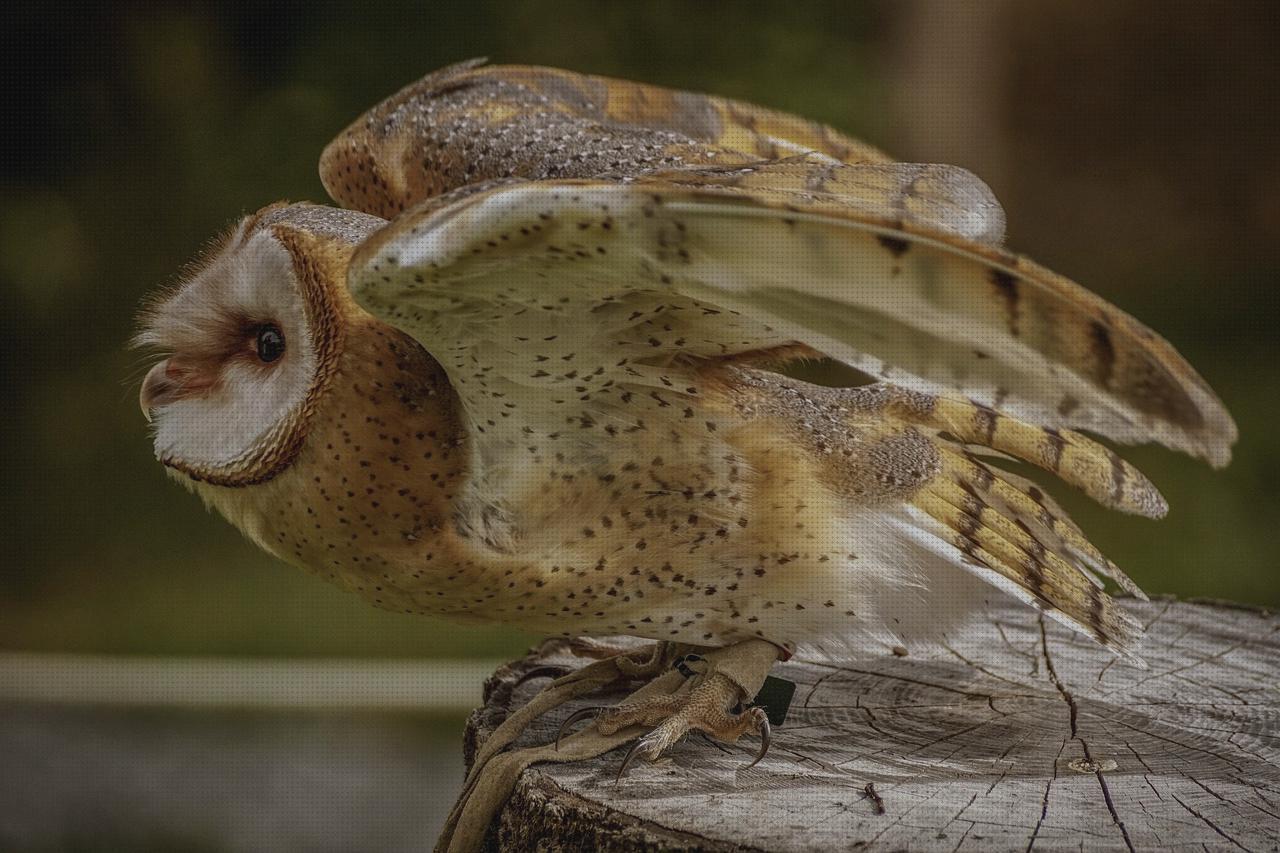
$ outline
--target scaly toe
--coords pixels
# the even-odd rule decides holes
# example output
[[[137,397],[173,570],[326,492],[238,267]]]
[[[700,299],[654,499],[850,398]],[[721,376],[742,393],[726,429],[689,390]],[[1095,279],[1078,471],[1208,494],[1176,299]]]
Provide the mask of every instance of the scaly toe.
[[[596,728],[603,734],[607,736],[634,725],[657,726],[680,711],[684,704],[685,694],[667,694],[652,697],[642,702],[629,703],[601,710],[595,721]]]
[[[720,675],[713,674],[691,690],[653,698],[645,702],[603,710],[596,719],[597,729],[607,734],[635,724],[656,725],[654,729],[634,743],[624,757],[618,775],[619,780],[639,755],[654,761],[691,731],[697,731],[724,742],[735,742],[746,733],[758,733],[762,740],[761,747],[748,768],[758,763],[767,753],[771,739],[771,730],[766,713],[762,708],[753,707],[737,713],[725,710],[738,701],[737,688],[730,680]]]

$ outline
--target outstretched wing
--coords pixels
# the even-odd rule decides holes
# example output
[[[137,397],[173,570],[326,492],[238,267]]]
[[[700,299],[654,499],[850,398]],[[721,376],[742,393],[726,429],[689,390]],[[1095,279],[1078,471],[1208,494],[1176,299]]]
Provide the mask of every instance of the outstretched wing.
[[[352,292],[368,309],[418,337],[430,349],[499,347],[517,371],[543,353],[548,327],[576,342],[596,338],[604,353],[640,346],[647,361],[723,354],[799,342],[865,372],[917,390],[964,396],[1033,424],[1089,430],[1125,443],[1156,441],[1221,465],[1228,461],[1237,428],[1211,389],[1167,342],[1133,318],[1067,279],[983,241],[969,202],[953,199],[972,185],[912,165],[842,165],[803,159],[733,168],[688,168],[621,179],[537,181],[478,190],[457,201],[436,200],[402,216],[359,251],[352,273]],[[626,345],[605,319],[636,300],[704,307],[723,313],[682,321],[680,334],[647,336]],[[514,320],[501,312],[521,308]]]
[[[1227,463],[1237,428],[1213,392],[1165,340],[1123,312],[1066,279],[1002,249],[1004,213],[984,183],[960,168],[887,162],[879,152],[800,119],[732,101],[550,70],[464,66],[439,71],[372,110],[330,145],[321,164],[325,185],[341,204],[396,219],[359,250],[349,273],[352,292],[366,309],[415,337],[443,363],[468,415],[479,501],[496,508],[533,494],[524,460],[549,448],[570,464],[610,453],[606,434],[647,429],[700,394],[683,368],[692,360],[800,345],[904,387],[952,397],[931,424],[950,464],[916,499],[962,565],[1122,650],[1136,630],[1086,576],[1089,567],[1135,589],[1036,488],[963,452],[965,444],[997,448],[1057,472],[1109,506],[1153,516],[1163,513],[1163,501],[1146,480],[1077,428],[1129,443],[1157,441],[1221,465]]]
[[[959,441],[1016,451],[1122,511],[1159,515],[1165,506],[1153,488],[1114,455],[1069,429],[1042,431],[1018,423],[1087,428],[1123,441],[1156,440],[1221,464],[1227,460],[1236,428],[1218,399],[1172,347],[1140,323],[1075,284],[1024,259],[963,235],[966,205],[910,192],[883,192],[884,167],[793,160],[734,169],[688,169],[616,180],[565,180],[506,184],[453,200],[435,200],[403,215],[359,249],[350,270],[350,288],[364,308],[412,335],[440,360],[465,406],[473,440],[477,502],[526,507],[544,470],[521,463],[551,447],[570,467],[610,453],[604,431],[648,430],[701,393],[678,368],[683,361],[800,344],[897,384],[945,394],[958,392],[981,404],[938,425]],[[1127,654],[1138,629],[1087,579],[1084,564],[1122,578],[1072,539],[1070,521],[1035,511],[1037,489],[1022,489],[996,471],[970,473],[960,464],[916,500],[943,530],[957,564],[1045,608],[1048,613]],[[900,200],[877,210],[875,198]]]
[[[799,117],[734,100],[549,68],[522,66],[483,66],[483,60],[473,60],[436,71],[378,104],[335,138],[322,155],[319,173],[328,192],[340,205],[389,218],[425,199],[469,185],[500,178],[548,179],[632,174],[687,164],[739,163],[815,152],[833,162],[867,163],[890,162],[885,154],[826,126]]]

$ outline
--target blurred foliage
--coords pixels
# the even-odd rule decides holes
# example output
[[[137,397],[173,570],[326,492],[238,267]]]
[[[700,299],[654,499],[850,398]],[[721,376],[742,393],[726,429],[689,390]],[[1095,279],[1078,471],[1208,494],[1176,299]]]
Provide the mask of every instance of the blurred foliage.
[[[487,627],[462,628],[385,613],[265,558],[174,484],[154,462],[134,397],[145,364],[125,347],[139,300],[176,273],[201,244],[242,214],[279,198],[324,200],[314,163],[325,142],[367,107],[429,70],[470,56],[552,65],[737,96],[815,117],[911,159],[955,159],[988,178],[1008,204],[1014,246],[1087,283],[1169,336],[1219,391],[1240,422],[1242,437],[1234,464],[1224,473],[1150,447],[1130,454],[1165,491],[1174,510],[1163,523],[1117,517],[1064,495],[1086,529],[1148,590],[1280,604],[1273,543],[1280,512],[1280,439],[1277,435],[1280,148],[1275,137],[1280,81],[1271,6],[1240,4],[1235,15],[1213,15],[1192,4],[982,4],[720,3],[475,2],[138,3],[8,5],[0,14],[4,42],[6,139],[0,155],[0,384],[8,405],[1,426],[5,558],[0,566],[0,647],[183,653],[490,656],[518,652],[531,638]],[[1000,19],[951,53],[930,51],[927,33],[960,32],[966,14]],[[944,94],[963,77],[950,64],[985,74],[964,101]],[[972,111],[969,149],[947,143]],[[954,121],[934,124],[932,110],[945,103]]]

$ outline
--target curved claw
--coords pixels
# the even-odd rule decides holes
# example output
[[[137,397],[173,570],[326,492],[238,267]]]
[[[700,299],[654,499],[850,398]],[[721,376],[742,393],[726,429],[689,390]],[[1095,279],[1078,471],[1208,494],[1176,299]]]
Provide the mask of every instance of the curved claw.
[[[771,744],[771,726],[766,716],[761,722],[760,733],[762,743],[758,753],[752,762],[747,765],[744,769],[750,769],[760,762],[766,756]]]
[[[593,717],[597,715],[603,710],[603,706],[591,706],[577,710],[569,715],[561,724],[558,729],[554,744],[553,750],[558,751],[560,742],[564,736],[566,730],[575,723],[589,716]]]
[[[636,740],[625,755],[615,778],[615,785],[619,782],[638,753],[643,744],[645,739],[643,737]]]
[[[691,678],[699,673],[688,665],[695,662],[705,662],[706,659],[701,655],[697,654],[686,654],[676,659],[672,664],[672,668],[678,671],[686,678]]]
[[[541,665],[533,668],[524,673],[516,682],[515,686],[519,686],[531,680],[545,677],[554,679],[559,678],[569,673],[571,669],[567,667],[548,665]]]

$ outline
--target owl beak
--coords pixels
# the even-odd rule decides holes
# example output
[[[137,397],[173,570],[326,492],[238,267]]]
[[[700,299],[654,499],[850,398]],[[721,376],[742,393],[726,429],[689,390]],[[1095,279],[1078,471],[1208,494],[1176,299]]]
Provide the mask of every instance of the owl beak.
[[[139,394],[139,403],[145,418],[150,424],[153,410],[186,398],[202,394],[209,390],[213,383],[185,365],[171,358],[156,364],[147,374],[143,381]]]

